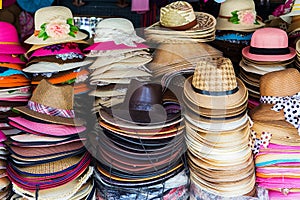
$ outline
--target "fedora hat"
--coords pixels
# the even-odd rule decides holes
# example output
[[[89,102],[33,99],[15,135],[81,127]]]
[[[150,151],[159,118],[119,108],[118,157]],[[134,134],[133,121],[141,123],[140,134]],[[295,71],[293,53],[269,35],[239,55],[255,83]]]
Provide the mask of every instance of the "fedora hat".
[[[241,105],[246,101],[248,96],[248,92],[244,84],[236,77],[232,63],[229,58],[220,57],[213,61],[201,61],[197,63],[194,74],[187,79],[184,84],[184,93],[192,102],[194,104],[204,108],[215,109],[227,109],[239,107]]]
[[[73,108],[74,92],[72,86],[68,85],[60,86],[56,86],[49,83],[45,80],[42,80],[39,85],[35,89],[31,98],[29,101],[27,106],[15,107],[14,109],[22,113],[41,120],[54,123],[66,125],[80,126],[84,124],[84,121],[81,119],[76,119],[75,114]]]
[[[260,98],[261,104],[249,112],[250,116],[253,120],[264,121],[272,121],[285,120],[290,123],[296,128],[299,128],[298,122],[299,106],[297,98],[299,98],[300,84],[300,74],[297,69],[291,68],[274,72],[270,72],[262,76],[260,80]]]
[[[163,98],[162,85],[157,83],[150,83],[148,82],[144,83],[134,79],[130,81],[123,103],[116,106],[111,107],[109,110],[107,109],[112,116],[121,120],[131,123],[143,125],[165,124],[167,122],[173,121],[181,116],[180,110],[174,113],[167,113],[167,110],[163,106]]]
[[[27,51],[26,50],[25,48],[21,46],[16,28],[15,27],[15,26],[7,22],[0,22],[0,54],[23,54]]]
[[[245,47],[242,51],[242,55],[248,59],[258,61],[283,61],[291,59],[295,57],[296,53],[295,49],[291,47],[288,47],[288,37],[286,32],[278,28],[266,27],[268,28],[263,28],[256,30],[253,34],[250,42],[250,46]]]
[[[236,1],[234,0],[227,0],[221,4],[219,14],[217,18],[217,22],[216,29],[219,30],[232,30],[246,32],[250,32],[254,31],[259,28],[263,27],[265,24],[259,19],[258,19],[256,15],[255,4],[253,0]]]
[[[41,8],[35,12],[34,20],[35,28],[34,34],[24,41],[26,44],[41,45],[45,44],[48,45],[62,43],[70,42],[74,42],[85,39],[87,35],[79,30],[74,24],[72,12],[69,8],[62,6],[50,6]]]

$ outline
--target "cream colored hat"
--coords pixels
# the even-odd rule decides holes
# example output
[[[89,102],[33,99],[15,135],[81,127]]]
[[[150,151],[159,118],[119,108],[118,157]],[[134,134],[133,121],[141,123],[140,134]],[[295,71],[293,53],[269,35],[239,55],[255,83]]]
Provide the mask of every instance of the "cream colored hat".
[[[35,33],[23,42],[36,45],[41,45],[45,44],[48,45],[75,41],[82,40],[88,37],[87,35],[79,31],[77,27],[74,24],[72,12],[69,8],[62,6],[51,6],[45,7],[40,9],[36,11],[34,19],[35,29]]]
[[[257,19],[254,1],[252,0],[245,0],[241,1],[231,0],[226,0],[225,2],[221,4],[219,14],[217,18],[217,22],[216,29],[219,30],[230,30],[247,32],[251,32],[265,25],[260,19]]]

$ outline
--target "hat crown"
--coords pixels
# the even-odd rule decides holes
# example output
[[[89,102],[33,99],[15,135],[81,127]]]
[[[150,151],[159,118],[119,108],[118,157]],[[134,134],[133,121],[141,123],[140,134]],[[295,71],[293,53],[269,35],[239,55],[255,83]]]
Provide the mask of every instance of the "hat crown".
[[[288,46],[288,37],[286,32],[278,28],[273,28],[269,27],[271,28],[265,28],[257,29],[253,34],[251,38],[250,46],[258,48],[287,48]]]
[[[192,86],[198,90],[204,91],[215,92],[222,92],[229,91],[233,90],[237,88],[237,82],[233,66],[231,60],[228,58],[220,57],[213,61],[202,61],[198,62],[192,79]]]
[[[2,30],[1,32],[0,30],[0,44],[4,42],[10,42],[19,43],[18,33],[17,32],[16,28],[11,24],[7,22],[0,22],[0,26]]]
[[[251,10],[255,11],[255,4],[253,0],[233,0],[227,0],[220,5],[220,9],[219,14],[220,16],[231,17],[231,12],[245,10]]]
[[[104,19],[97,24],[96,29],[104,29],[119,30],[124,32],[130,34],[134,32],[135,32],[134,27],[131,21],[127,19],[123,18],[106,18],[108,19]]]
[[[57,86],[50,84],[47,80],[43,79],[34,91],[32,96],[30,100],[37,103],[54,108],[67,110],[71,110],[73,109],[73,105],[74,93],[72,85]]]
[[[162,26],[169,27],[175,27],[187,25],[196,19],[196,16],[193,9],[192,5],[185,1],[177,1],[172,3],[171,3],[166,6],[161,8],[160,11],[160,22]]]
[[[261,96],[274,96],[279,97],[290,96],[294,95],[299,92],[300,92],[300,74],[297,69],[292,68],[288,68],[288,69],[278,71],[270,72],[262,76],[260,80],[260,92]]]

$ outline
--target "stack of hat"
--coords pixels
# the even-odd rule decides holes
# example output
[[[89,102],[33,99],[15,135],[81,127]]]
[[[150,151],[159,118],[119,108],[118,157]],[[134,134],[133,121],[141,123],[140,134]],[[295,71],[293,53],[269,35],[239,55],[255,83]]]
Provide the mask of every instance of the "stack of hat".
[[[11,187],[11,183],[8,177],[7,176],[7,170],[6,172],[7,166],[7,160],[8,154],[6,142],[7,138],[5,134],[1,131],[0,132],[0,191],[0,198],[3,199],[8,199],[11,195],[12,190]]]
[[[236,66],[241,59],[241,51],[245,46],[249,45],[251,37],[254,31],[264,26],[265,25],[256,15],[255,5],[254,0],[234,1],[236,0],[225,0],[220,6],[219,14],[217,18],[216,30],[216,39],[212,43],[212,45],[223,52],[224,52],[224,56],[230,58],[234,65],[236,72],[239,70]]]
[[[93,64],[89,67],[91,71],[90,78],[90,85],[97,85],[90,94],[91,95],[96,97],[95,105],[96,109],[100,104],[109,107],[122,102],[124,98],[129,82],[133,79],[144,81],[149,81],[151,76],[150,71],[145,66],[145,64],[149,63],[152,59],[148,50],[149,47],[143,44],[145,40],[138,36],[131,21],[124,18],[107,18],[99,22],[96,27],[94,40],[94,44],[85,49],[87,51],[86,55],[95,59]]]
[[[176,97],[171,91],[166,92],[163,96],[161,84],[132,80],[129,86],[123,103],[110,108],[104,108],[99,111],[100,117],[99,123],[102,129],[97,132],[99,139],[96,145],[98,150],[96,158],[98,162],[95,168],[95,175],[100,196],[105,199],[156,199],[161,198],[172,199],[179,198],[186,199],[188,194],[188,184],[187,167],[184,161],[183,155],[185,151],[183,118],[181,115],[181,108]]]
[[[236,78],[233,66],[230,59],[222,57],[214,61],[200,61],[197,65],[193,76],[190,76],[185,82],[183,99],[186,105],[185,109],[186,139],[188,160],[191,182],[204,190],[208,192],[222,197],[253,196],[255,193],[255,172],[252,152],[249,145],[250,133],[250,128],[248,118],[246,111],[247,105],[248,93],[246,88],[242,81]]]
[[[27,51],[26,56],[28,58],[28,62],[23,70],[23,71],[33,75],[32,84],[36,85],[43,79],[47,79],[51,84],[61,85],[68,84],[73,86],[75,90],[75,94],[81,94],[89,91],[87,80],[89,72],[84,67],[90,64],[93,61],[85,60],[85,55],[82,53],[80,44],[86,43],[85,40],[88,36],[82,32],[74,25],[72,13],[70,9],[62,6],[52,6],[48,7],[44,7],[36,11],[35,16],[35,33],[23,42],[33,46]]]
[[[32,199],[80,199],[94,196],[95,195],[92,177],[93,172],[93,168],[89,166],[91,161],[91,157],[85,146],[86,137],[85,133],[86,127],[84,126],[85,122],[79,118],[75,118],[73,107],[74,90],[71,85],[60,86],[56,86],[47,82],[46,80],[42,80],[33,93],[31,98],[26,106],[14,107],[15,110],[22,114],[17,117],[9,117],[9,124],[14,127],[22,131],[21,133],[10,137],[11,140],[8,149],[10,153],[7,169],[8,176],[12,183],[14,192],[25,198]]]
[[[294,63],[294,67],[298,69],[300,69],[300,41],[299,39],[296,43],[295,50],[296,48],[296,57],[294,61],[296,61]]]
[[[300,73],[295,69],[292,68],[268,73],[262,76],[260,83],[261,104],[252,110],[249,114],[253,121],[252,131],[253,143],[252,147],[255,153],[256,177],[256,181],[258,185],[269,190],[269,198],[278,200],[281,199],[300,199],[299,173],[300,155],[299,140],[300,142],[299,111]]]
[[[195,12],[191,4],[185,1],[175,1],[165,6],[160,9],[160,20],[152,25],[146,28],[144,32],[147,42],[160,43],[191,43],[206,42],[211,41],[215,39],[215,33],[216,19],[211,15],[207,13],[203,12]]]
[[[294,48],[288,46],[288,37],[285,31],[278,28],[273,28],[262,28],[255,31],[252,36],[250,46],[245,47],[242,51],[243,58],[240,62],[240,72],[239,76],[243,81],[248,89],[251,102],[249,102],[249,108],[253,108],[255,106],[259,104],[260,93],[259,92],[259,84],[261,76],[269,72],[276,71],[284,69],[288,67],[292,67],[296,53]]]

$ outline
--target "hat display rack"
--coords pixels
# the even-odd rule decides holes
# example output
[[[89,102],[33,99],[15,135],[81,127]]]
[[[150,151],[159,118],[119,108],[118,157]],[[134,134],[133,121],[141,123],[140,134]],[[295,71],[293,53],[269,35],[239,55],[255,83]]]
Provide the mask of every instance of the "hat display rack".
[[[34,9],[34,33],[24,40],[23,47],[15,25],[0,20],[0,199],[49,200],[91,200],[130,199],[143,200],[158,199],[195,200],[204,199],[259,200],[300,199],[299,173],[300,151],[299,102],[300,82],[300,43],[297,37],[298,26],[298,0],[294,0],[290,10],[278,17],[289,25],[287,30],[268,26],[256,13],[254,0],[235,1],[231,0],[219,1],[220,9],[216,17],[208,13],[196,11],[189,1],[173,1],[159,8],[159,19],[151,25],[137,30],[131,21],[124,17],[89,18],[88,24],[84,24],[85,18],[80,16],[75,19],[71,10],[66,6],[50,5],[54,1],[36,2],[31,7],[20,0],[24,9]],[[291,43],[291,34],[295,40]]]

